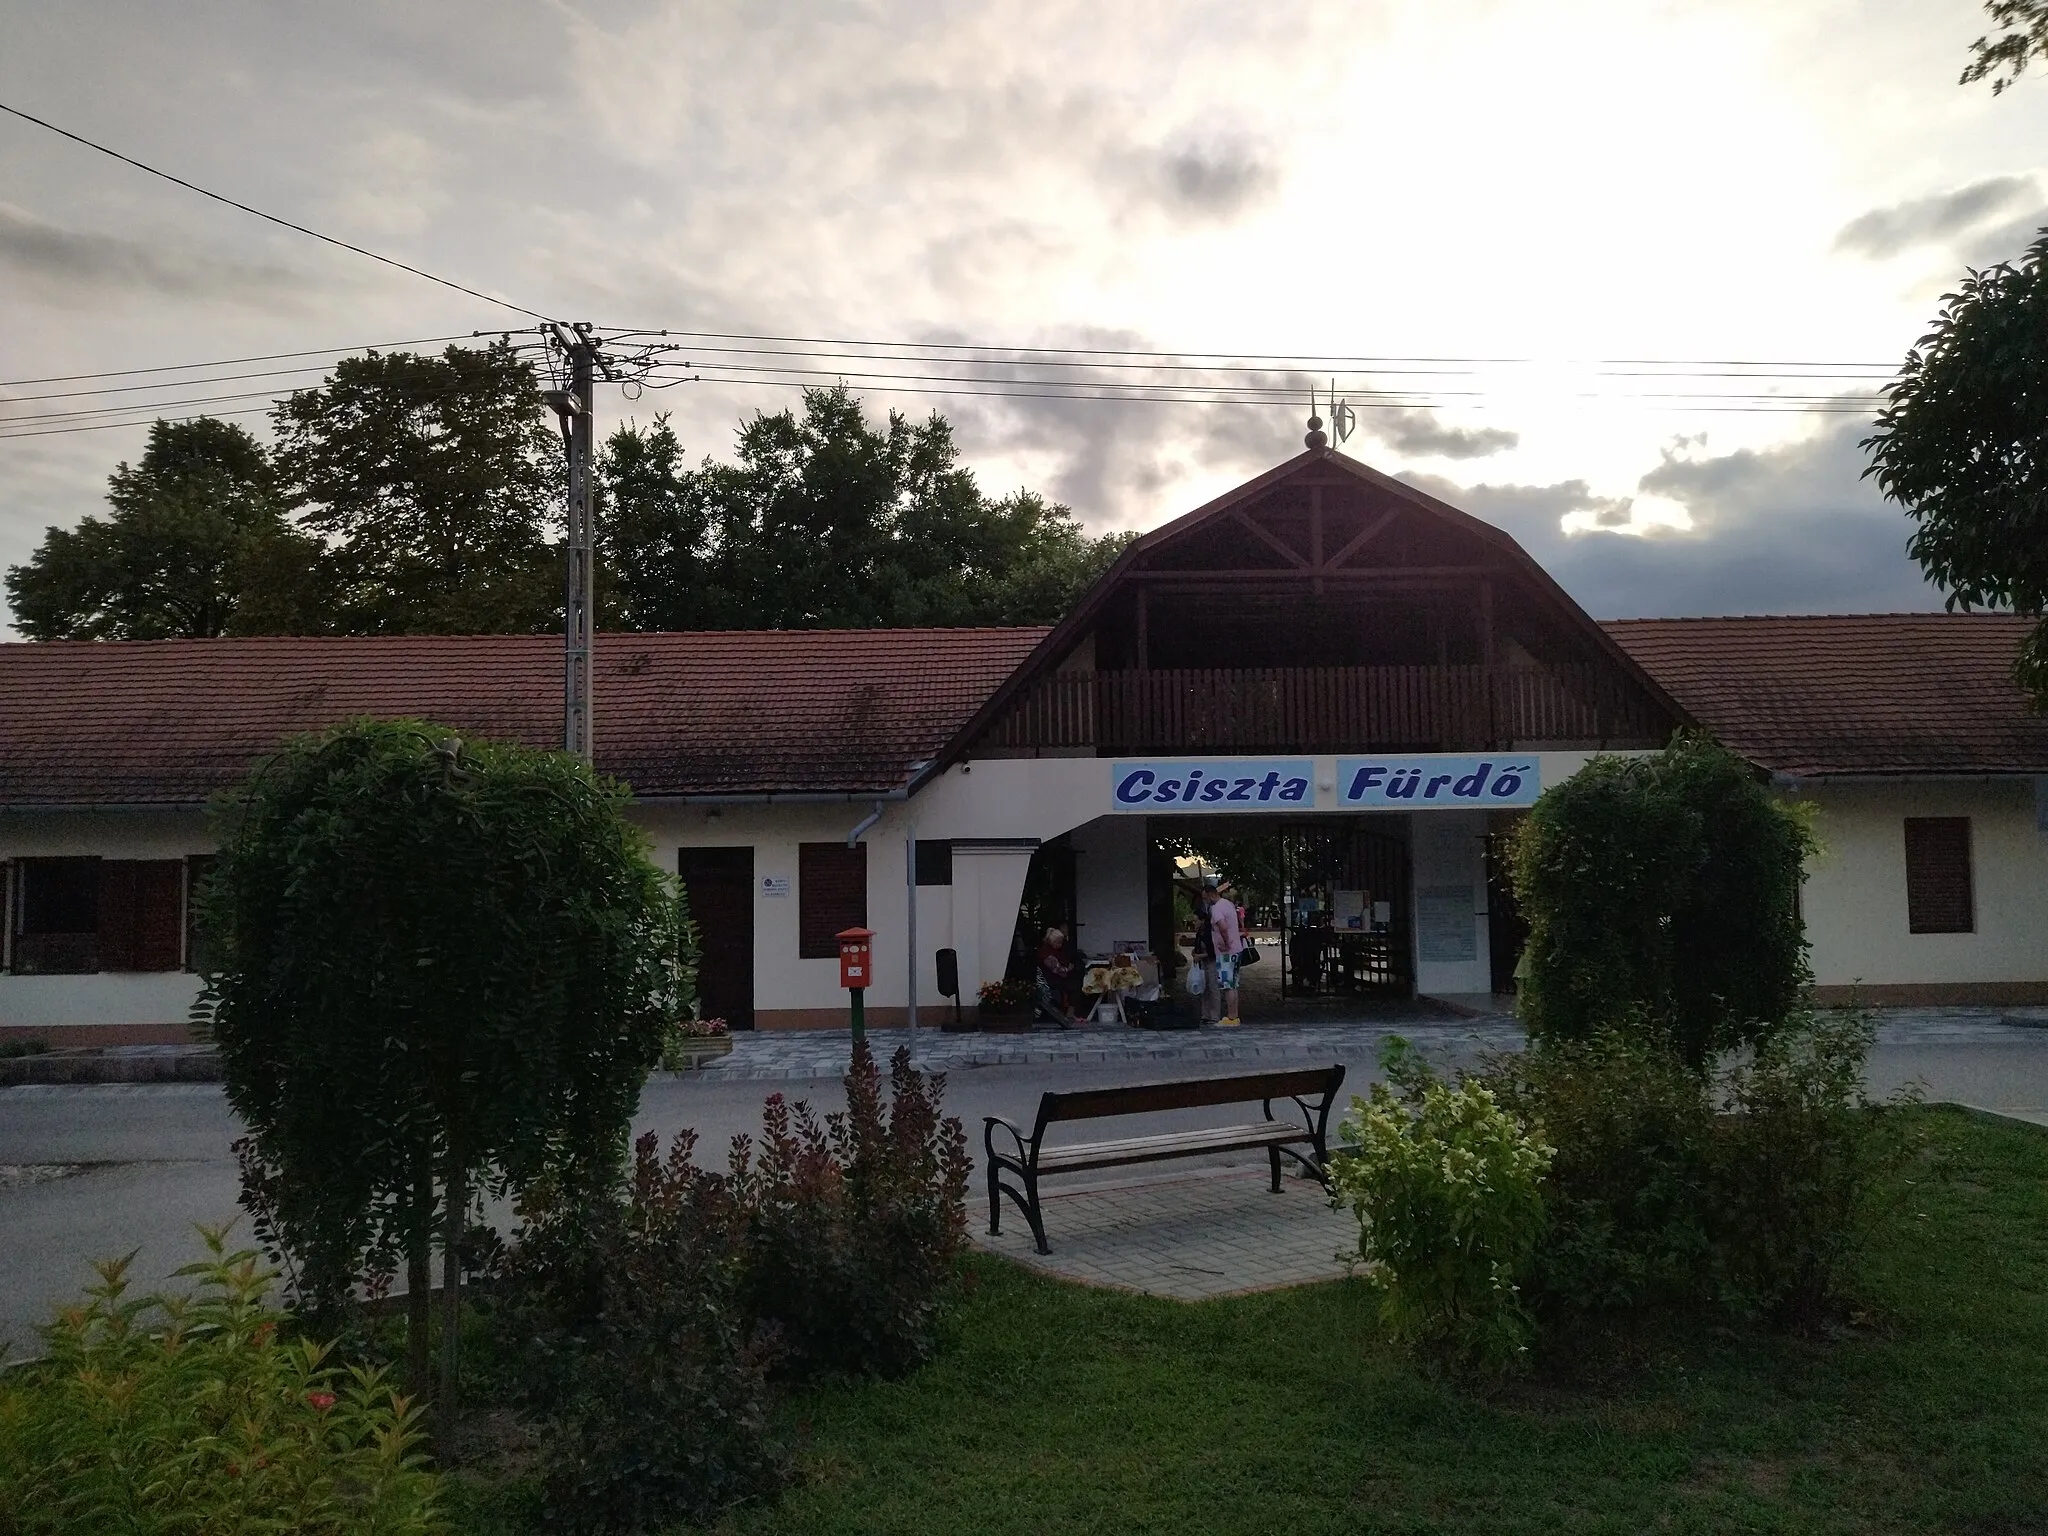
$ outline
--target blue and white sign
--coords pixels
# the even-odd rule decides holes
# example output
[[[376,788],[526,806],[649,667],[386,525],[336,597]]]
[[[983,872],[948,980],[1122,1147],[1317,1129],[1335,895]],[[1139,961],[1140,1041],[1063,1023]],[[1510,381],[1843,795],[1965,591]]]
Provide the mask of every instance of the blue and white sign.
[[[1112,765],[1112,803],[1116,811],[1157,813],[1170,810],[1230,813],[1295,810],[1314,807],[1314,764],[1309,758],[1291,759],[1257,759],[1116,761]]]
[[[1540,761],[1535,754],[1503,754],[1488,756],[1425,755],[1404,757],[1344,758],[1338,761],[1337,790],[1339,804],[1348,807],[1379,807],[1401,810],[1440,808],[1511,808],[1533,806],[1541,791]]]

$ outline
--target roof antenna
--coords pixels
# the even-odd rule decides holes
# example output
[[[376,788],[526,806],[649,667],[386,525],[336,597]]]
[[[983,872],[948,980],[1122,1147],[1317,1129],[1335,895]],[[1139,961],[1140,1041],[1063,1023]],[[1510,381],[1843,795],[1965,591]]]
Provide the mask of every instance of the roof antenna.
[[[1307,448],[1311,450],[1322,450],[1328,446],[1328,438],[1323,429],[1323,422],[1316,412],[1315,394],[1312,385],[1310,391],[1310,413],[1307,424],[1308,428],[1304,441]]]
[[[1335,380],[1332,379],[1330,388],[1331,414],[1331,428],[1335,435],[1336,441],[1341,447],[1355,429],[1355,412],[1348,402],[1337,400],[1335,390]]]

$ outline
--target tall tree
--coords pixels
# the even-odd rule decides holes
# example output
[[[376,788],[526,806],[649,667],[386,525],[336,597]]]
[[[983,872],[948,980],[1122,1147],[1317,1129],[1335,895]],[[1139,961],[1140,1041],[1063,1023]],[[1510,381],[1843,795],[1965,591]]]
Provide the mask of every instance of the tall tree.
[[[869,423],[858,399],[842,386],[806,392],[802,410],[758,415],[738,433],[736,462],[683,469],[680,448],[665,420],[613,434],[605,454],[604,564],[609,566],[610,621],[646,628],[794,628],[1035,623],[1059,618],[1128,540],[1126,536],[1089,537],[1068,510],[1027,491],[991,500],[959,461],[951,426],[937,413],[917,424],[894,412],[880,429]]]
[[[439,358],[399,352],[345,359],[319,388],[297,392],[275,409],[275,461],[284,496],[304,526],[326,538],[338,627],[349,633],[502,633],[539,631],[559,622],[561,570],[553,533],[565,490],[562,447],[544,413],[534,368],[502,343],[483,349],[450,346]]]
[[[1869,470],[1887,497],[1901,504],[1918,523],[1908,548],[1955,609],[2006,606],[2033,616],[2048,611],[2048,232],[2043,232],[2018,262],[1971,272],[1947,300],[1933,328],[1911,351],[1865,444],[1872,456]],[[2039,706],[2048,707],[2048,623],[2037,624],[2022,646],[2017,676]]]
[[[2042,231],[2018,262],[1969,271],[1957,290],[1947,296],[1932,328],[1910,351],[1864,446],[1872,458],[1867,474],[1917,522],[1908,550],[1946,594],[1948,608],[2008,607],[2036,618],[2048,613],[2048,230]],[[1987,0],[1986,8],[2002,33],[1976,40],[1964,84],[1991,77],[1995,93],[2014,82],[2034,58],[2048,55],[2048,0]],[[2038,708],[2048,711],[2048,619],[2041,619],[2023,642],[2014,675]]]
[[[606,628],[649,631],[710,628],[715,601],[711,572],[710,526],[697,478],[684,464],[682,445],[664,413],[646,428],[628,424],[612,433],[600,456],[601,511],[596,528],[598,555],[595,571],[600,622]]]
[[[317,543],[295,532],[285,518],[264,446],[239,425],[205,417],[185,422],[156,421],[139,464],[120,463],[108,482],[109,518],[85,517],[75,529],[50,528],[27,564],[10,568],[5,582],[15,623],[34,640],[207,638],[230,633],[302,632],[322,627]]]
[[[688,994],[690,964],[672,882],[649,861],[646,837],[624,816],[625,792],[570,755],[456,738],[445,728],[415,721],[357,722],[284,744],[220,810],[221,854],[199,900],[208,953],[207,998],[229,1098],[255,1141],[245,1199],[268,1214],[312,1307],[345,1307],[364,1271],[401,1261],[407,1273],[410,1350],[415,1386],[426,1386],[430,1263],[437,1231],[444,1264],[440,1429],[453,1416],[460,1242],[474,1202],[488,1189],[522,1190],[547,1177],[594,1190],[618,1167],[639,1090]]]

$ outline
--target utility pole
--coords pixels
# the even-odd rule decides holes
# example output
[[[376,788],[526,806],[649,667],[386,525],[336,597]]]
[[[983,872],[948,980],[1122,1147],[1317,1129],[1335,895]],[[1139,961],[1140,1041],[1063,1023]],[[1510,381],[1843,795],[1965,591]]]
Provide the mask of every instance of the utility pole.
[[[570,361],[570,390],[549,392],[545,398],[561,419],[568,455],[568,497],[564,653],[564,749],[589,761],[594,760],[594,387],[599,358],[598,344],[585,323],[572,327],[556,323],[552,330]]]

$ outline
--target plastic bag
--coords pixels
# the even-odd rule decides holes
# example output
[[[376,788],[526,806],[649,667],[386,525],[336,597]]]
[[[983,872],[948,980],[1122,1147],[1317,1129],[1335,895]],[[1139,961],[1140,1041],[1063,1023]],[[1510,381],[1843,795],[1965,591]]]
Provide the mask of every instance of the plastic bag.
[[[1186,992],[1191,996],[1201,996],[1207,988],[1207,965],[1196,963],[1188,972],[1185,984]]]

